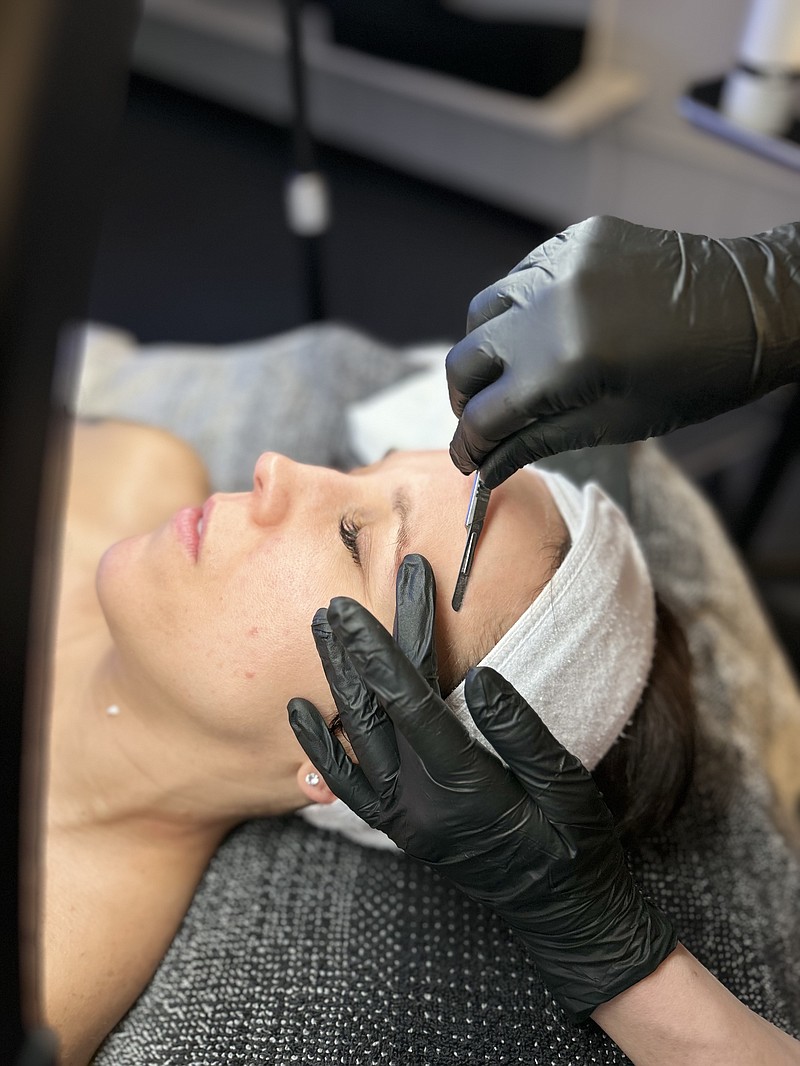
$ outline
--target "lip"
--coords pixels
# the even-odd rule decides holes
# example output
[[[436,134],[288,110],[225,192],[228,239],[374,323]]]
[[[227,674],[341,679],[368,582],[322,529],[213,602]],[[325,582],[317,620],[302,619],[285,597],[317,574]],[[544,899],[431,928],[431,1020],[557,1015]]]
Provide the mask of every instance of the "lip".
[[[184,507],[173,516],[172,526],[178,541],[188,553],[194,563],[198,558],[201,538],[198,534],[197,526],[200,519],[203,515],[203,509],[195,507]]]
[[[184,507],[174,515],[172,525],[176,537],[190,556],[193,562],[197,562],[201,553],[214,503],[213,498],[209,498],[202,508],[194,507]],[[203,525],[202,532],[198,534],[198,523],[202,519]]]

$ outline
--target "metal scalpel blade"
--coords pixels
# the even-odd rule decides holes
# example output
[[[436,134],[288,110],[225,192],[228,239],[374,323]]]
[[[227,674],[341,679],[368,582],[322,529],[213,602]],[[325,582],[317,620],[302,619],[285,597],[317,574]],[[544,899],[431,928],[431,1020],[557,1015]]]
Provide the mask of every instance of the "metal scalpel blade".
[[[462,605],[474,559],[477,544],[485,519],[491,493],[482,480],[479,471],[475,475],[472,492],[465,521],[465,526],[467,530],[467,539],[451,604],[454,611],[459,611]]]

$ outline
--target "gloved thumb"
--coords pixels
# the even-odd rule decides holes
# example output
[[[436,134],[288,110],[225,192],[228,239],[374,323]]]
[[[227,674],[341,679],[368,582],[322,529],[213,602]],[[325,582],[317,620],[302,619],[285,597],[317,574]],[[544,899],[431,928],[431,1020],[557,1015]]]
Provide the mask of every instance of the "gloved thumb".
[[[393,632],[394,637],[402,651],[423,676],[434,691],[439,694],[438,670],[436,650],[435,610],[436,586],[433,570],[427,560],[419,554],[411,554],[404,557],[398,570],[396,578],[396,611]]]

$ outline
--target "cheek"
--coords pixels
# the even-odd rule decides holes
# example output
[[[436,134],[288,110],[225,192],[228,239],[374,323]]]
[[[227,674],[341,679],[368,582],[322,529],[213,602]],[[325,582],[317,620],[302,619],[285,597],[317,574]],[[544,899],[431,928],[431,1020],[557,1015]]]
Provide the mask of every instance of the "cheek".
[[[298,567],[283,565],[277,573],[275,568],[260,561],[245,573],[236,574],[219,588],[211,613],[215,618],[212,626],[216,639],[237,666],[243,679],[249,681],[269,680],[274,682],[277,675],[306,663],[313,648],[310,625],[315,610],[320,604],[324,591],[313,577]]]
[[[342,573],[337,562],[318,550],[307,557],[295,550],[275,550],[257,554],[249,567],[235,575],[219,593],[220,605],[225,604],[224,623],[216,627],[216,643],[224,649],[225,663],[219,665],[243,687],[245,698],[249,692],[258,692],[273,707],[283,712],[290,697],[301,695],[317,703],[321,710],[332,703],[311,632],[311,622],[317,609],[326,606],[334,595],[357,595],[346,573],[341,579],[331,575]]]
[[[121,542],[107,551],[98,570],[98,592],[117,647],[149,684],[202,719],[212,716],[218,729],[229,728],[234,721],[241,727],[263,727],[265,716],[285,718],[286,703],[294,696],[303,696],[332,715],[333,703],[311,635],[311,622],[316,610],[338,594],[364,599],[356,571],[312,541],[308,553],[299,547],[297,538],[273,538],[268,545],[241,560],[235,569],[206,575],[162,566],[136,541]]]

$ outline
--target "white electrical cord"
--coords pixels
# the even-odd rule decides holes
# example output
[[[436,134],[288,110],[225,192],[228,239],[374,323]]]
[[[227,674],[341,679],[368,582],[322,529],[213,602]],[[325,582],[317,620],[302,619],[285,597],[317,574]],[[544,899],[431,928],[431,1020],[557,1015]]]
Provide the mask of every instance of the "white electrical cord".
[[[316,171],[307,171],[294,174],[288,180],[285,191],[285,206],[287,222],[291,231],[300,237],[312,237],[321,235],[327,231],[330,220],[330,200],[327,183],[323,175]]]

